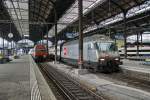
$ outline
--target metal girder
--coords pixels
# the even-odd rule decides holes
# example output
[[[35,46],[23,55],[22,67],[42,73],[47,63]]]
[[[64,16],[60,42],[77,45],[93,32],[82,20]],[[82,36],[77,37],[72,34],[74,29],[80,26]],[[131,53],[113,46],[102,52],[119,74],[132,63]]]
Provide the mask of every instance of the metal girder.
[[[121,9],[122,12],[126,12],[126,10],[116,2],[114,0],[110,0],[110,2],[117,6],[120,10]]]
[[[22,32],[23,32],[22,29],[18,16],[18,13],[16,11],[15,6],[12,0],[11,1],[11,2],[13,6],[15,13],[17,17],[17,20],[19,24],[21,31]]]
[[[139,25],[135,22],[132,23],[137,27],[139,27]]]
[[[30,9],[31,9],[30,12],[31,13],[31,10],[32,10],[32,13],[33,13],[32,16],[30,15],[30,16],[32,19],[29,20],[37,20],[38,21],[39,20],[39,15],[41,20],[42,19],[44,23],[44,20],[46,20],[46,18],[45,17],[43,18],[43,16],[41,16],[44,14],[45,15],[48,16],[48,13],[47,12],[45,9],[49,8],[49,6],[52,4],[53,6],[54,2],[52,0],[44,0],[45,3],[42,3],[43,0],[38,1],[34,0],[33,2],[30,1],[29,3],[33,3],[32,7],[31,4],[29,4],[30,5]],[[35,10],[38,10],[36,14]],[[43,8],[44,10],[40,9]],[[45,4],[45,5],[42,5],[42,4]],[[38,5],[36,3],[38,3]],[[38,9],[36,7],[38,7]],[[32,8],[34,8],[32,9]],[[37,6],[36,6],[37,5]],[[43,7],[44,7],[44,8]],[[42,12],[42,13],[41,13]],[[36,18],[36,19],[35,18]]]
[[[10,31],[10,29],[9,31],[10,27],[7,26],[10,25],[12,23],[13,24],[11,28],[13,32],[14,34],[13,40],[16,41],[19,39],[20,39],[20,34],[19,34],[17,29],[13,23],[11,17],[11,15],[9,15],[9,11],[7,10],[7,6],[5,6],[6,3],[2,0],[0,3],[0,5],[1,3],[0,8],[2,8],[2,11],[0,12],[3,12],[3,17],[4,18],[0,17],[0,25],[2,29],[3,32],[5,33],[4,36],[5,39],[10,40],[7,35]],[[9,20],[10,23],[5,22],[5,20]]]
[[[7,18],[10,19],[10,17],[7,11],[4,6],[4,2],[2,1],[1,0],[0,5],[1,3],[0,8],[2,8],[0,12],[0,14],[3,18],[4,20],[6,18],[7,20]],[[1,14],[1,12],[2,12],[2,13]],[[6,17],[6,16],[7,16],[8,17]]]
[[[140,4],[137,0],[133,0],[136,4],[140,5]]]
[[[55,5],[54,1],[52,0],[48,0],[54,5]]]
[[[17,3],[17,4],[19,8],[19,12],[21,19],[23,19],[21,13],[20,6],[18,2]],[[15,9],[16,11],[16,8]],[[22,24],[23,26],[23,23]],[[22,27],[21,26],[21,28],[22,28]],[[25,30],[24,31],[25,33]],[[23,31],[22,30],[22,32],[23,32]]]

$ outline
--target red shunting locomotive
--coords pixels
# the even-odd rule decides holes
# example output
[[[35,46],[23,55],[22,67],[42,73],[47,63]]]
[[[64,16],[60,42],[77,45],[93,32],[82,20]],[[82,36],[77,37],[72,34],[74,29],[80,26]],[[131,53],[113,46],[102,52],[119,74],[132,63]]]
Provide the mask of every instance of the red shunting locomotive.
[[[41,44],[36,44],[38,45],[35,45],[32,55],[36,62],[46,61],[47,57],[48,59],[48,54],[46,46]]]

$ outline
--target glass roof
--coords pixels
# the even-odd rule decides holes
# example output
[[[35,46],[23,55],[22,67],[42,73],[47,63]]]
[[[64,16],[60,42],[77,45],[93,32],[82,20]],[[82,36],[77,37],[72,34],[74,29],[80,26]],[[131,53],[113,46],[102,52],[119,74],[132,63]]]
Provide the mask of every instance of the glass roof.
[[[121,13],[111,18],[105,20],[99,23],[101,24],[97,25],[94,25],[90,26],[84,30],[84,33],[94,30],[98,28],[100,28],[108,25],[119,21],[123,20],[123,13]],[[141,13],[148,11],[150,11],[150,0],[148,0],[148,1],[141,5],[133,8],[129,10],[126,16],[128,18],[132,17]]]
[[[58,24],[58,33],[68,26],[70,24],[74,22],[78,19],[78,0],[76,0],[74,4],[69,8],[71,9],[68,9],[64,15],[59,19]],[[83,0],[83,14],[85,14],[101,3],[105,1],[106,0]],[[52,28],[49,32],[50,35],[54,36],[54,31],[53,33],[54,27],[52,27]]]
[[[51,9],[53,8],[53,3],[52,5],[51,1],[55,2],[55,0],[30,0],[29,2],[30,6],[29,4],[30,13],[29,11],[30,14],[29,19],[31,21],[38,22],[36,21],[41,22],[45,21],[45,19],[47,19],[49,14],[50,14]]]
[[[50,2],[50,0],[41,0],[41,2],[39,3],[40,0],[29,0],[31,1],[27,0],[3,0],[8,11],[10,15],[12,20],[20,34],[25,35],[29,35],[29,14],[30,16],[30,20],[31,22],[34,18],[35,20],[33,21],[43,21],[43,19],[47,19],[49,14],[50,14],[50,9],[52,9],[52,5]],[[75,0],[74,4],[70,7],[58,21],[58,33],[73,23],[78,20],[78,0]],[[99,23],[101,24],[97,25],[94,25],[89,27],[84,30],[84,32],[89,32],[87,31],[93,30],[99,27],[108,26],[106,25],[114,23],[123,19],[123,14],[121,13],[111,18],[105,20]],[[83,0],[83,14],[85,15],[89,12],[95,8],[99,5],[106,1],[107,0]],[[134,9],[129,10],[127,14],[127,18],[131,17],[146,11],[150,10],[150,0],[148,0],[146,3],[137,7],[132,8]],[[51,36],[54,36],[54,25],[49,32],[50,37]],[[30,15],[29,13],[29,9],[30,8]],[[29,7],[29,3],[30,3],[30,7]],[[97,16],[99,17],[98,14]]]
[[[59,19],[58,24],[58,33],[64,29],[69,25],[78,20],[78,1],[76,0],[74,4],[69,8],[71,9],[68,9],[64,15]],[[109,18],[99,23],[101,24],[97,25],[93,25],[88,27],[84,30],[84,33],[98,28],[99,27],[107,26],[107,25],[117,22],[121,20],[123,20],[123,13],[121,13],[111,18]],[[148,0],[148,1],[141,5],[133,8],[129,10],[127,14],[127,18],[129,18],[136,15],[146,11],[149,10],[150,10],[150,0]],[[84,16],[86,14],[99,5],[106,1],[107,0],[83,0],[83,12]],[[53,28],[49,31],[49,35],[55,36],[54,35],[54,27],[51,27]]]
[[[25,35],[29,34],[29,25],[28,21],[29,19],[28,4],[28,0],[4,0],[5,6],[7,9],[11,17],[13,22],[17,28],[17,30],[18,30],[20,34]]]

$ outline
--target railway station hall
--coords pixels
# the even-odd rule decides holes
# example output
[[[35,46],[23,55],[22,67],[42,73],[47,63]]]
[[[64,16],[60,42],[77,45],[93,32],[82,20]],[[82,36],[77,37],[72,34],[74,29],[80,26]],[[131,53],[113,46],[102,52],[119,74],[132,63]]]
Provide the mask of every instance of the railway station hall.
[[[150,0],[0,0],[0,100],[150,100]]]

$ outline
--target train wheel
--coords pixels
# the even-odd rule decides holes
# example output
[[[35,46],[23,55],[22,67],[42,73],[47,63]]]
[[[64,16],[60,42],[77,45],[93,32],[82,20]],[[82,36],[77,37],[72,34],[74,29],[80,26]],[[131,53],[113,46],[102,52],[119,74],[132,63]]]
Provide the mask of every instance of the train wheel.
[[[96,66],[95,68],[93,68],[94,73],[96,73],[98,70]]]
[[[110,74],[111,73],[112,73],[114,68],[112,67],[114,66],[112,62],[109,62],[108,65]]]
[[[112,65],[112,63],[111,62],[107,62],[107,65],[103,67],[104,69],[104,73],[109,73],[113,72],[112,68],[113,70]]]
[[[36,64],[38,61],[38,59],[35,59]]]
[[[99,65],[98,68],[99,73],[100,72],[104,72],[104,67]]]

